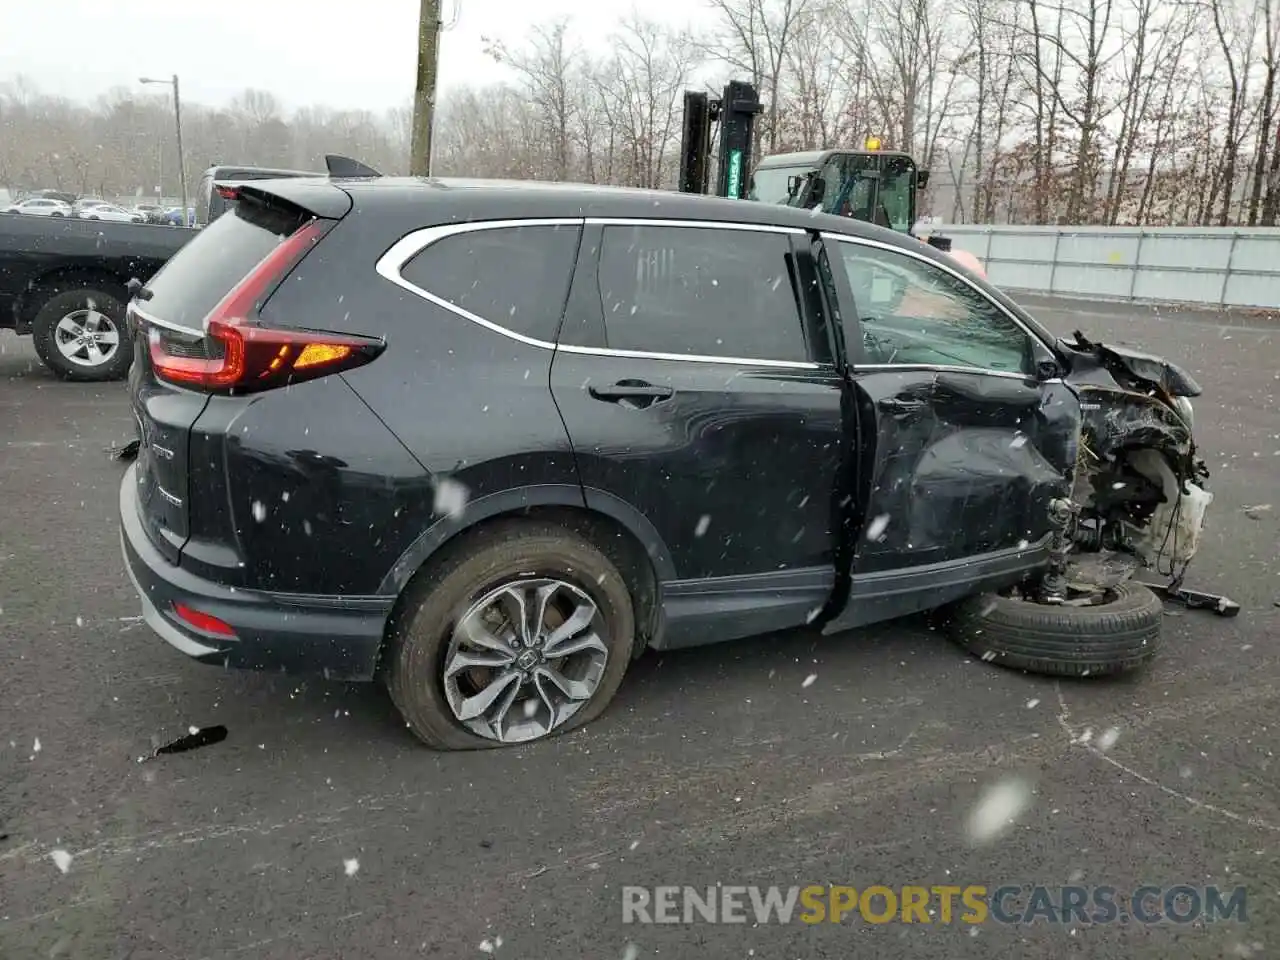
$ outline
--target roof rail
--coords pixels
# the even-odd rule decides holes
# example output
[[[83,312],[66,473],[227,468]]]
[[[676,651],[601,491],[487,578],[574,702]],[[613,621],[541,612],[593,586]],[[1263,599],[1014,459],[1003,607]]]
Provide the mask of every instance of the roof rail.
[[[326,154],[325,160],[329,178],[377,178],[383,176],[380,172],[359,161],[339,155]]]

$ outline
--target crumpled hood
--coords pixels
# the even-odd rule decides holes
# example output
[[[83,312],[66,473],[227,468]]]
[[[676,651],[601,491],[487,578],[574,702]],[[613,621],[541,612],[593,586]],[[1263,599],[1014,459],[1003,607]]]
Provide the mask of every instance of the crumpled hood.
[[[1113,372],[1118,368],[1130,376],[1152,383],[1170,396],[1179,397],[1195,397],[1201,395],[1203,389],[1183,368],[1163,358],[1125,347],[1090,341],[1079,331],[1075,331],[1075,341],[1060,340],[1058,344],[1072,356],[1073,371],[1082,373],[1101,367]]]

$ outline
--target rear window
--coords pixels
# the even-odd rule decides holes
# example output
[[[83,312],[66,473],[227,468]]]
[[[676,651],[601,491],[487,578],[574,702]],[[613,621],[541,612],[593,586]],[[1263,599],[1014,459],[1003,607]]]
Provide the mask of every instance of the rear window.
[[[251,198],[242,198],[232,209],[196,234],[146,285],[154,295],[140,306],[144,311],[165,321],[193,329],[202,329],[204,319],[229,291],[278,245],[302,225],[307,218],[299,212],[274,208]]]

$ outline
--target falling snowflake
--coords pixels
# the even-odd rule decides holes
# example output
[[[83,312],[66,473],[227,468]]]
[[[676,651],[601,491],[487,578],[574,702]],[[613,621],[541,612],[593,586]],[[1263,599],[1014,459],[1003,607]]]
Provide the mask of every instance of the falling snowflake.
[[[698,521],[694,533],[695,537],[700,538],[705,535],[711,521],[710,514],[702,514]]]
[[[888,514],[881,514],[873,519],[867,529],[866,538],[869,541],[877,541],[881,539],[889,524],[890,518]]]
[[[1120,733],[1118,728],[1113,726],[1102,733],[1097,740],[1098,749],[1104,752],[1109,751],[1115,744],[1118,741]]]
[[[495,936],[492,940],[485,938],[479,945],[478,949],[482,952],[488,954],[493,954],[502,946],[503,940],[501,936]]]
[[[1014,449],[1018,449],[1024,446],[1027,442],[1027,436],[1018,433],[1014,438],[1010,444],[1010,447]]]
[[[808,688],[815,682],[817,678],[817,674],[811,674],[806,677],[802,683],[802,688]]]
[[[68,873],[74,856],[64,849],[56,849],[51,852],[50,856],[61,873],[65,874]]]
[[[971,813],[967,825],[967,836],[972,843],[984,843],[993,840],[1005,831],[1029,806],[1031,798],[1031,787],[1023,780],[1011,778],[999,782],[985,792]]]
[[[1035,708],[1041,701],[1037,698],[1031,698],[1026,703],[1026,708],[1031,709]]]
[[[639,950],[636,944],[632,942],[628,942],[625,947],[622,960],[635,960],[639,955]],[[754,950],[749,952],[753,954]]]
[[[469,491],[466,486],[459,482],[450,478],[445,477],[437,479],[435,486],[434,511],[452,518],[456,518],[462,515],[466,508],[469,497]]]
[[[83,627],[84,621],[80,615],[75,618],[75,623],[76,627]]]
[[[39,753],[42,749],[42,745],[40,740],[38,737],[34,739],[33,750],[34,753]]]
[[[343,859],[344,872],[346,876],[350,877],[355,875],[359,869],[359,862],[357,858]]]
[[[522,711],[526,719],[532,718],[538,710],[538,703],[537,699],[530,697],[523,702]]]
[[[261,523],[265,521],[267,514],[267,510],[265,504],[260,501],[255,500],[252,504],[252,514],[255,521]]]

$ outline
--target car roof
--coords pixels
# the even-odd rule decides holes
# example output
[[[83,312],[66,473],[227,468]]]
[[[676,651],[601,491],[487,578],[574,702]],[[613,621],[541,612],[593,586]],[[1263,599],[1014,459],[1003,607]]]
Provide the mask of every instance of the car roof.
[[[964,268],[944,253],[916,238],[865,221],[777,204],[658,190],[557,182],[444,178],[387,177],[346,179],[318,177],[256,181],[241,188],[247,193],[272,194],[321,216],[341,217],[350,209],[375,218],[384,213],[389,222],[426,227],[455,223],[505,220],[598,218],[713,222],[818,231],[869,240],[932,260],[951,270]],[[980,277],[972,279],[1051,344],[1057,338],[990,282]]]
[[[422,222],[424,226],[467,220],[595,217],[621,219],[714,221],[725,223],[826,231],[864,237],[910,249],[919,248],[919,241],[907,240],[890,230],[861,221],[779,205],[668,191],[558,182],[440,178],[364,178],[257,182],[253,186],[286,197],[291,189],[314,189],[318,183],[329,183],[350,195],[359,209],[372,213],[378,208],[403,209],[419,203],[424,207]]]

